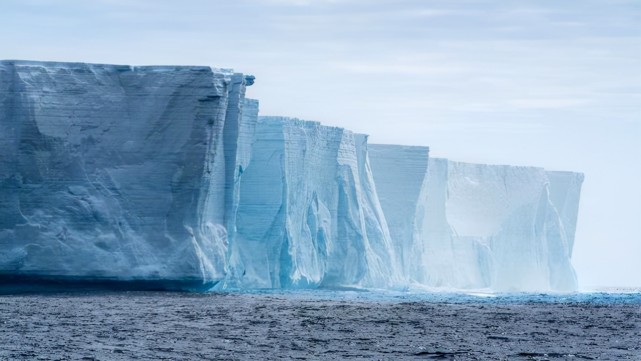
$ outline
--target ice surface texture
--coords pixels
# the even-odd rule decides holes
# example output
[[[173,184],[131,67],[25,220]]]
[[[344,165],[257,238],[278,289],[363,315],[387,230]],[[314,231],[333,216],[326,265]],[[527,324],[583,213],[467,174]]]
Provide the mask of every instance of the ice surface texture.
[[[423,275],[424,263],[421,257],[423,253],[422,244],[414,240],[414,232],[418,202],[427,173],[429,148],[425,147],[372,144],[368,146],[375,184],[393,243],[396,256],[396,261],[402,273],[402,278],[405,283],[417,281],[417,275]]]
[[[568,172],[547,172],[540,168],[476,165],[429,158],[427,147],[367,146],[367,136],[298,119],[258,116],[258,101],[245,98],[245,89],[255,78],[219,68],[162,66],[140,67],[71,63],[1,61],[0,66],[0,284],[55,280],[81,285],[85,282],[131,282],[134,287],[161,288],[202,289],[211,287],[270,288],[345,287],[402,288],[409,285],[506,290],[575,290],[577,281],[570,263],[582,175]]]
[[[206,285],[225,277],[227,253],[226,222],[236,194],[234,169],[241,167],[247,154],[246,132],[253,132],[251,116],[242,116],[244,86],[242,74],[206,67],[138,67],[68,63],[1,61],[0,67],[0,274],[75,278],[93,278],[127,280],[176,280]],[[255,118],[256,102],[247,101]]]
[[[582,174],[567,172],[548,172],[540,168],[462,163],[441,159],[427,159],[427,151],[418,147],[371,145],[370,150],[376,185],[396,245],[402,245],[407,275],[411,282],[427,286],[466,289],[488,288],[497,291],[571,291],[577,288],[575,272],[570,262],[575,228]]]
[[[251,162],[242,175],[235,250],[234,265],[242,287],[285,287],[352,286],[387,287],[398,283],[391,240],[374,186],[366,151],[366,137],[340,128],[323,126],[318,123],[278,117],[260,117],[258,124]]]

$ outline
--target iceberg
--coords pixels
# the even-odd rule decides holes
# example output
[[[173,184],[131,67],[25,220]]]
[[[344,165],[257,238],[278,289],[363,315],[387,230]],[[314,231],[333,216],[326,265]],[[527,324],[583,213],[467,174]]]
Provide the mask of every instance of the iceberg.
[[[254,145],[249,166],[245,168],[240,184],[240,204],[238,208],[233,263],[236,286],[247,288],[275,288],[338,287],[390,287],[399,281],[393,258],[391,240],[374,185],[367,154],[367,137],[340,128],[323,126],[316,122],[279,117],[259,117]]]
[[[412,275],[421,274],[423,263],[417,256],[422,254],[422,248],[417,249],[418,244],[414,242],[414,233],[417,207],[427,172],[429,157],[429,147],[413,146],[370,144],[369,149],[369,157],[377,191],[393,243],[396,256],[395,262],[399,266],[402,278],[406,284],[413,280]]]
[[[227,200],[237,198],[237,177],[230,169],[243,167],[248,153],[247,133],[253,133],[257,103],[244,99],[245,77],[230,70],[185,66],[162,66],[140,67],[92,64],[19,61],[1,61],[0,66],[0,274],[5,279],[38,279],[124,281],[157,281],[189,288],[209,287],[225,277],[227,266],[227,222],[233,222],[233,203]]]
[[[415,148],[385,145],[370,145],[371,160],[376,184],[394,243],[402,246],[410,257],[405,260],[410,282],[418,285],[459,289],[490,289],[496,291],[573,291],[577,289],[576,275],[570,261],[583,174],[568,172],[547,172],[541,168],[463,163],[431,157],[425,166],[426,152]],[[408,177],[410,170],[424,173],[420,187],[416,180],[419,175]],[[401,221],[392,221],[397,216]]]
[[[134,66],[0,60],[0,285],[48,284],[190,290],[241,288],[330,288],[353,287],[401,289],[411,286],[504,291],[572,291],[578,283],[571,262],[583,174],[568,172],[550,172],[541,168],[473,164],[430,158],[428,147],[368,144],[368,137],[345,129],[287,117],[259,117],[259,102],[245,97],[246,87],[254,83],[255,77],[230,70],[198,66]]]

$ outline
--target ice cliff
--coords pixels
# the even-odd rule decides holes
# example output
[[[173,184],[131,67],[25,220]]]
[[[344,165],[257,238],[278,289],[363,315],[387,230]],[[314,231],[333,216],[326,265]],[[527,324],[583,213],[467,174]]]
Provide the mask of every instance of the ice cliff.
[[[276,117],[260,117],[250,164],[245,170],[241,182],[241,195],[237,218],[236,251],[234,269],[241,287],[327,287],[350,286],[385,287],[392,286],[399,281],[393,260],[394,254],[389,233],[377,197],[367,156],[366,137],[340,128],[323,126],[316,122]]]
[[[244,76],[231,71],[204,67],[139,67],[70,63],[2,61],[0,67],[0,275],[67,279],[154,280],[199,286],[214,284],[226,275],[228,246],[226,226],[233,221],[234,200],[238,198],[236,170],[245,164],[250,144],[245,138],[253,132],[252,117],[256,116],[256,103],[244,100]],[[246,116],[243,112],[243,104],[250,109]]]
[[[381,201],[395,244],[401,245],[408,257],[404,260],[406,275],[411,283],[428,286],[462,289],[490,289],[498,291],[571,291],[577,289],[577,280],[570,262],[575,228],[582,174],[567,172],[547,172],[541,168],[462,163],[441,159],[428,159],[425,148],[383,145],[370,145],[370,153],[374,176]]]
[[[396,262],[399,266],[404,282],[408,283],[413,279],[412,275],[420,274],[424,268],[422,261],[419,257],[422,253],[422,248],[414,239],[417,203],[426,177],[429,157],[429,149],[425,147],[370,144],[369,149],[370,161],[374,176],[375,184],[381,204],[393,242],[396,256]]]
[[[570,262],[574,240],[582,175],[569,172],[547,172],[540,168],[469,164],[429,158],[428,147],[368,145],[367,136],[309,121],[279,117],[258,117],[258,101],[245,98],[245,88],[256,79],[230,70],[193,66],[161,66],[139,67],[92,64],[18,61],[0,61],[0,285],[11,283],[54,282],[74,283],[111,282],[166,289],[347,287],[403,288],[409,285],[466,289],[521,290],[575,290],[577,280]]]

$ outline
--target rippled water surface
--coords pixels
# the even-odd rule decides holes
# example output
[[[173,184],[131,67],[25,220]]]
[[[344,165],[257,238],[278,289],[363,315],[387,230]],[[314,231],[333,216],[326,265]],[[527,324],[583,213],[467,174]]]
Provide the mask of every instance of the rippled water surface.
[[[341,291],[299,291],[295,292],[239,292],[202,294],[147,292],[109,292],[0,295],[0,360],[61,360],[74,359],[97,360],[175,360],[352,359],[410,360],[431,359],[454,360],[528,360],[573,359],[641,360],[641,293],[595,293],[564,295],[515,294],[511,295]]]

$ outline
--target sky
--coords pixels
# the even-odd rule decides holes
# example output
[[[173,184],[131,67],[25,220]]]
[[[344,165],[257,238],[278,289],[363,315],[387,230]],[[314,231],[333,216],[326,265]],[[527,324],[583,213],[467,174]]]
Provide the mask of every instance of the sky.
[[[259,100],[262,115],[284,115],[319,121],[370,135],[369,142],[431,146],[431,156],[470,162],[539,166],[551,170],[571,170],[585,173],[573,259],[581,288],[641,286],[641,0],[541,0],[537,1],[461,0],[179,0],[4,0],[0,2],[0,59],[54,60],[141,65],[203,65],[228,68],[256,76],[256,83],[248,91],[248,96]]]

